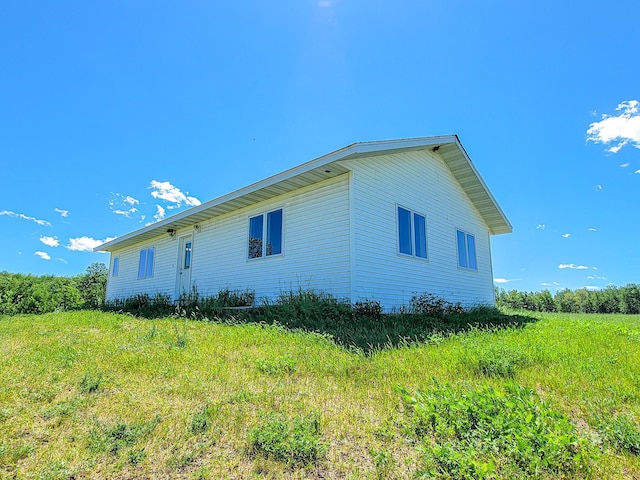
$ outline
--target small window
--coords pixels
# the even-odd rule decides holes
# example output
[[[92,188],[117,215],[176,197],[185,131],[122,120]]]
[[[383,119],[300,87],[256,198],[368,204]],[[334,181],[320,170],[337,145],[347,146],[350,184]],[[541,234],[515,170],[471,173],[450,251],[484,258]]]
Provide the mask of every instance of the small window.
[[[249,235],[248,258],[251,259],[282,254],[283,226],[283,212],[281,208],[270,212],[249,218]]]
[[[140,251],[139,264],[138,277],[139,279],[151,277],[153,276],[154,251],[154,247],[148,247]]]
[[[399,253],[425,259],[427,258],[426,216],[411,211],[402,207],[397,207],[398,223],[398,249]]]
[[[184,260],[183,269],[189,269],[191,264],[192,244],[193,243],[190,241],[185,242]]]
[[[468,269],[477,270],[477,265],[475,243],[475,239],[474,235],[458,230],[456,233],[457,237],[458,267]]]
[[[114,257],[112,263],[112,276],[118,276],[119,266],[119,257]]]

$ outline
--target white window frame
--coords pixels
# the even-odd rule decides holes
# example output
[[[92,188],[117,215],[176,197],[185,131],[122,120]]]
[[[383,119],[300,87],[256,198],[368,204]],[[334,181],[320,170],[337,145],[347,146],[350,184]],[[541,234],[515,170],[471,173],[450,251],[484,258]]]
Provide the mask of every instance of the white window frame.
[[[412,258],[423,261],[428,261],[429,259],[427,215],[406,207],[400,204],[396,204],[396,229],[397,251],[397,255],[407,258]],[[400,213],[399,208],[409,212],[410,216],[410,230],[411,250],[411,254],[400,251]],[[425,228],[424,236],[425,240],[424,249],[425,247],[425,255],[424,257],[416,255],[417,248],[415,234],[415,214],[423,218],[424,218]]]
[[[476,243],[475,238],[476,238],[475,234],[469,233],[469,232],[459,228],[456,228],[455,238],[458,268],[463,270],[478,272],[478,264]],[[460,248],[458,238],[459,233],[464,234],[464,250],[465,260],[466,266],[460,264],[460,257]],[[475,267],[469,266],[471,257],[470,255],[469,242],[469,237],[473,238],[473,258],[475,262]]]
[[[249,216],[247,222],[248,229],[247,232],[246,246],[247,250],[246,249],[247,260],[250,261],[258,260],[268,258],[279,257],[284,255],[284,240],[285,220],[284,207],[278,207]],[[280,244],[280,253],[268,254],[267,249],[268,219],[269,214],[273,213],[281,210],[281,221]],[[262,233],[261,256],[250,257],[251,224],[251,220],[262,216]]]
[[[138,279],[140,280],[148,278],[152,278],[154,273],[155,255],[155,246],[150,246],[144,248],[140,250],[139,256],[138,275]],[[142,268],[142,263],[143,251],[144,253],[144,268]],[[152,261],[149,261],[150,256]],[[150,252],[151,256],[149,254]]]

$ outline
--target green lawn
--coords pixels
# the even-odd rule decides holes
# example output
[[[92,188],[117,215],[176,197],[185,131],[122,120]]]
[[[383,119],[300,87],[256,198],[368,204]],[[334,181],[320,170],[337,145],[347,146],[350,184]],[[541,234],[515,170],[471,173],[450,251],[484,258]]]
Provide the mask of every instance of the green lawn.
[[[640,478],[640,316],[609,315],[529,314],[536,319],[519,327],[490,331],[471,330],[448,337],[433,335],[428,343],[365,352],[336,345],[328,336],[257,324],[231,324],[173,319],[144,320],[125,315],[84,311],[30,316],[0,317],[0,478],[403,478],[431,474],[439,478],[472,478],[482,471],[489,478],[511,478],[517,473],[526,478]],[[514,447],[505,446],[506,431],[522,430],[525,435],[547,425],[565,425],[573,431],[549,433],[545,454],[523,440]],[[500,426],[490,418],[478,419],[484,411],[492,411]],[[474,425],[454,426],[468,414]],[[524,412],[522,417],[510,416],[515,410]],[[500,432],[490,441],[491,432]]]

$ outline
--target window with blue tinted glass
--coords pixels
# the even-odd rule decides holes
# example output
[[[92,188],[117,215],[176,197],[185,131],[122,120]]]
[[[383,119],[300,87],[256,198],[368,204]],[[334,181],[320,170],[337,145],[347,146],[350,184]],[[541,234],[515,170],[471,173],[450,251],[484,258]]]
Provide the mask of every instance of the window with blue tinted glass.
[[[404,254],[411,255],[413,254],[411,235],[411,212],[408,210],[398,206],[398,244],[399,252]]]
[[[192,242],[187,241],[189,242],[185,242],[184,261],[183,269],[188,269],[190,268],[191,260],[192,246]]]
[[[398,252],[402,254],[409,255],[420,258],[427,259],[427,244],[426,221],[426,217],[405,208],[397,206],[398,234]]]
[[[153,275],[154,249],[155,247],[148,247],[140,251],[138,277],[140,279],[154,276]]]
[[[475,239],[474,235],[458,230],[456,231],[458,258],[458,267],[468,269],[477,270],[477,264],[475,243]]]
[[[267,214],[267,234],[266,255],[276,255],[282,253],[282,209],[274,211]]]
[[[415,254],[416,257],[427,258],[426,228],[426,220],[424,216],[414,213],[413,217],[414,221],[414,232]]]
[[[119,267],[119,257],[115,257],[113,258],[112,267],[112,276],[116,276],[118,275]]]
[[[263,233],[263,215],[258,215],[260,216],[251,217],[249,221],[249,245],[248,258],[257,258],[262,257]]]
[[[283,209],[276,210],[249,218],[249,234],[248,259],[257,258],[282,254],[283,240]]]

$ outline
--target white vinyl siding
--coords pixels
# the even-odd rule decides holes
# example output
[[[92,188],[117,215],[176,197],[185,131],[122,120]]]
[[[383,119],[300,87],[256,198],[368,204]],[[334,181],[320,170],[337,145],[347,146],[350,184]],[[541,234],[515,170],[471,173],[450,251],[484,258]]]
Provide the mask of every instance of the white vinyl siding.
[[[428,292],[465,305],[493,304],[493,281],[491,272],[488,227],[444,162],[438,155],[422,150],[344,161],[344,165],[353,170],[352,174],[355,226],[354,290],[352,300],[371,298],[378,300],[387,309],[408,304],[413,295]],[[410,207],[429,219],[426,225],[428,237],[428,262],[415,262],[409,255],[398,255],[397,205]],[[468,275],[468,270],[458,268],[457,246],[455,233],[457,228],[475,232],[477,275]]]
[[[224,288],[255,291],[257,303],[266,298],[275,298],[281,292],[299,288],[323,290],[341,298],[350,298],[349,185],[349,175],[345,174],[200,223],[200,229],[194,236],[193,242],[197,255],[191,266],[191,283],[201,295],[212,295]],[[163,235],[154,240],[155,252],[154,276],[136,285],[139,250],[150,244],[119,250],[113,253],[120,256],[120,276],[109,280],[107,298],[111,299],[127,297],[137,293],[165,293],[175,296],[177,263],[179,246],[176,239],[187,230],[179,230],[174,237]],[[270,261],[247,261],[247,243],[249,218],[282,209],[282,254],[270,256]]]

